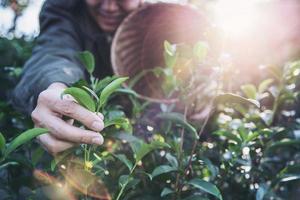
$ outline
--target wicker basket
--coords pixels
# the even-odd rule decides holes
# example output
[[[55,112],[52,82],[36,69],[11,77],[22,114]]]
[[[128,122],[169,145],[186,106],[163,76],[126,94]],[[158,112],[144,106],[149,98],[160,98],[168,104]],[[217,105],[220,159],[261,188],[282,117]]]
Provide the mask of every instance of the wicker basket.
[[[139,74],[142,70],[145,70],[160,66],[160,67],[164,67],[163,50],[163,44],[165,40],[167,40],[172,43],[183,43],[192,44],[202,39],[204,34],[204,30],[207,25],[207,21],[203,15],[197,10],[189,6],[166,3],[158,3],[154,4],[148,4],[129,15],[123,22],[118,29],[114,38],[111,51],[112,64],[115,75],[126,76],[132,78]],[[151,73],[148,73],[142,77],[134,87],[134,89],[141,97],[152,101],[159,102],[169,103],[178,101],[176,97],[166,99],[161,87],[162,81]]]

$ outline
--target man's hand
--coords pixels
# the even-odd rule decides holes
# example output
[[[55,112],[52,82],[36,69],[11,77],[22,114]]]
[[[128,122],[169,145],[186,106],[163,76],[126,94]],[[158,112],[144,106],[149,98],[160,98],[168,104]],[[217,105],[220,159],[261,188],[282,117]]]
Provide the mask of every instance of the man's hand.
[[[55,154],[65,150],[79,143],[93,144],[100,145],[104,142],[101,133],[96,133],[104,128],[103,115],[94,113],[77,104],[70,95],[64,95],[63,99],[61,99],[61,94],[67,86],[61,83],[52,83],[47,89],[40,93],[38,99],[36,108],[33,111],[31,115],[36,127],[42,127],[48,129],[50,133],[39,136],[38,140],[43,147],[51,154]],[[73,126],[74,119],[81,122],[84,125],[93,131],[83,129]],[[65,121],[61,118],[66,115],[70,120]]]

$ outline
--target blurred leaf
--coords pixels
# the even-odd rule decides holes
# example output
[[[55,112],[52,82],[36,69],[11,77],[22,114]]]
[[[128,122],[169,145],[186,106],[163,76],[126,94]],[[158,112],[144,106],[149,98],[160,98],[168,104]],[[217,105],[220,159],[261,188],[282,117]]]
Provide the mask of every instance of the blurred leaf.
[[[35,167],[36,165],[42,157],[44,155],[45,151],[42,147],[37,147],[33,153],[32,154],[32,162]]]
[[[171,112],[169,113],[161,113],[157,115],[157,117],[165,120],[169,120],[174,123],[182,126],[186,129],[191,132],[196,139],[199,139],[199,137],[196,129],[191,125],[184,119],[184,115],[183,115],[180,113]]]
[[[166,156],[166,158],[171,165],[172,167],[177,168],[178,168],[178,163],[177,158],[169,153],[167,153]]]
[[[208,168],[211,173],[212,177],[213,180],[218,174],[218,168],[214,165],[213,164],[210,159],[209,159],[205,157],[202,159]]]
[[[135,97],[138,97],[138,94],[133,90],[128,88],[124,89],[125,88],[120,88],[116,90],[116,92],[124,94],[131,95]]]
[[[256,200],[263,200],[265,195],[267,194],[268,190],[268,186],[265,184],[260,184],[260,185],[256,193]]]
[[[173,166],[165,165],[159,165],[161,166],[157,166],[153,171],[151,174],[152,175],[152,179],[155,178],[155,177],[160,175],[163,174],[175,171],[177,171],[177,168],[171,167]]]
[[[258,89],[258,91],[260,94],[266,91],[270,85],[272,82],[273,84],[273,79],[267,79],[263,81],[259,84]]]
[[[80,105],[84,107],[93,112],[95,112],[95,103],[91,97],[85,90],[78,88],[74,87],[70,87],[70,88],[65,89],[62,95],[67,94],[71,95]]]
[[[291,181],[298,180],[300,179],[300,174],[286,174],[281,178],[280,182],[287,182]]]
[[[174,191],[172,189],[168,188],[165,187],[165,189],[164,187],[160,195],[162,197],[164,197],[170,194],[174,193]]]
[[[123,83],[129,78],[125,77],[122,77],[124,78],[119,78],[114,80],[105,87],[102,91],[100,95],[100,107],[101,107],[105,104],[106,104],[107,101],[111,94],[115,92],[121,85]]]
[[[258,108],[260,108],[260,103],[255,100],[251,99],[247,99],[241,96],[235,94],[229,93],[225,93],[217,96],[215,100],[215,103],[219,104],[232,103],[240,104],[246,106],[254,106]]]
[[[300,140],[294,140],[288,139],[284,139],[284,140],[277,142],[272,143],[269,147],[266,148],[266,153],[268,154],[275,151],[280,148],[296,148],[300,149]]]
[[[168,55],[173,56],[175,55],[176,50],[175,46],[171,44],[166,40],[164,42],[164,50]]]
[[[214,134],[221,136],[223,136],[228,139],[234,141],[238,144],[240,144],[238,145],[242,144],[242,141],[239,137],[232,133],[228,131],[222,130],[217,130],[219,131],[215,131]]]
[[[222,200],[222,196],[218,188],[213,184],[205,181],[198,178],[195,178],[188,182],[188,184],[194,186],[194,187],[206,192],[213,195],[214,196],[221,200]]]
[[[20,146],[28,142],[34,138],[40,135],[48,132],[48,130],[43,128],[34,128],[29,130],[28,130],[22,133],[18,136],[11,142],[8,145],[5,151],[5,157],[9,155],[9,154]]]
[[[257,95],[257,91],[255,86],[251,84],[247,84],[242,86],[241,85],[241,90],[245,93],[246,97],[250,99],[256,99]]]
[[[115,154],[114,156],[117,158],[126,165],[129,170],[130,172],[133,166],[131,162],[127,159],[126,155],[122,154]]]
[[[6,142],[5,138],[1,132],[0,133],[0,152],[3,153],[4,153],[5,149]]]
[[[90,75],[91,74],[92,74],[94,70],[95,66],[95,62],[94,57],[92,53],[88,51],[83,51],[85,52],[80,52],[79,54],[79,58],[83,64],[86,68]]]
[[[128,124],[129,122],[127,118],[121,117],[120,118],[116,118],[105,122],[105,128],[106,128],[113,125],[117,125],[121,126],[125,123]]]
[[[208,49],[208,44],[206,42],[200,41],[201,42],[197,42],[194,46],[193,52],[195,56],[199,61],[203,61],[206,58]]]

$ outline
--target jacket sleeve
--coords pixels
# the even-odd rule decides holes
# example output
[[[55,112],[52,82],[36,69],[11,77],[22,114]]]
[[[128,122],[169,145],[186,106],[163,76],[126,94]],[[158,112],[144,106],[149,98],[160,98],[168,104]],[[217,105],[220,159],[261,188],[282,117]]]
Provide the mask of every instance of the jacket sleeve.
[[[77,57],[77,53],[82,50],[81,40],[78,28],[75,24],[73,16],[64,5],[60,5],[65,1],[46,1],[40,14],[40,34],[37,40],[37,44],[33,52],[32,56],[25,65],[19,82],[12,93],[11,100],[12,103],[16,109],[28,115],[32,112],[36,105],[37,98],[40,92],[44,91],[52,82],[61,82],[69,85],[84,77],[84,70],[80,62]]]

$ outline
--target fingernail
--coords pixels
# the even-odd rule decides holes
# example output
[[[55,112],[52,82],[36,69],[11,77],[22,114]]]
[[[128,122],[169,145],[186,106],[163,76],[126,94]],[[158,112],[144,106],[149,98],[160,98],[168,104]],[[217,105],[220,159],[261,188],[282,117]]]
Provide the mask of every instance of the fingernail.
[[[102,114],[98,112],[96,113],[98,117],[102,120],[104,119],[104,118],[103,114]]]
[[[103,129],[103,123],[102,123],[98,121],[94,121],[96,122],[93,122],[92,127],[94,130],[98,130],[99,131]]]
[[[99,137],[96,137],[92,139],[92,143],[98,145],[102,145],[103,143],[103,138]]]

